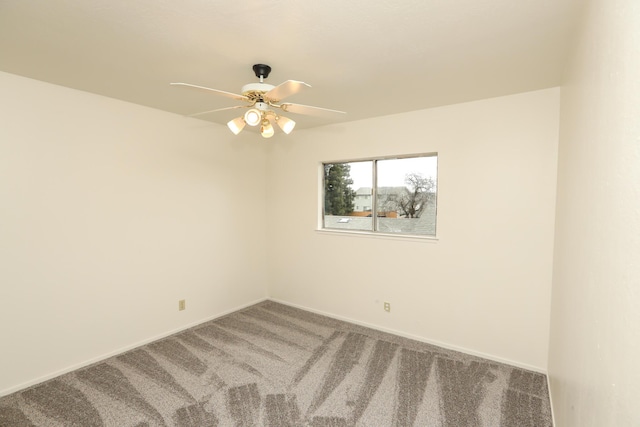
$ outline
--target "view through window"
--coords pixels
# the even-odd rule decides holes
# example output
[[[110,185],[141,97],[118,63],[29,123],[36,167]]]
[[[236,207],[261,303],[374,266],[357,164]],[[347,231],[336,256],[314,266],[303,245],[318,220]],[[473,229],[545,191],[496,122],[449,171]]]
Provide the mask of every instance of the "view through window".
[[[394,158],[384,158],[344,162],[324,163],[323,228],[398,234],[436,236],[437,173],[437,153],[417,156]]]

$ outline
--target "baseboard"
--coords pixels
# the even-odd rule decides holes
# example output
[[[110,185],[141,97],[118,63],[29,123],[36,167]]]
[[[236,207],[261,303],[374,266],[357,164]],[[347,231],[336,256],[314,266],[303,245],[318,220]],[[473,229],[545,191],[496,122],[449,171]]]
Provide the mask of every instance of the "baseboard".
[[[549,395],[550,407],[551,412],[552,426],[557,426],[556,422],[554,409],[553,398],[551,392],[551,386],[550,381],[551,383],[550,375],[548,374],[546,375],[547,379],[548,395]]]
[[[5,396],[70,372],[93,364],[149,343],[169,336],[190,328],[262,302],[268,300],[322,315],[332,318],[377,330],[450,350],[456,351],[524,369],[535,372],[541,373],[547,376],[547,384],[551,401],[552,418],[555,424],[549,379],[546,371],[540,368],[507,359],[438,341],[429,339],[357,320],[292,303],[274,298],[262,298],[254,301],[180,327],[126,346],[102,355],[20,384],[0,391],[0,397]]]
[[[108,353],[79,363],[15,386],[0,391],[0,397],[5,396],[70,372],[93,364],[117,355],[160,339],[164,338],[206,322],[219,318],[226,315],[262,302],[269,298],[262,298],[257,300],[200,320],[188,324],[180,327],[138,342],[131,344]]]
[[[392,334],[417,341],[455,351],[497,362],[539,373],[547,375],[547,371],[541,368],[515,361],[457,346],[447,343],[418,336],[387,328],[350,318],[295,304],[274,298],[267,298],[268,300],[300,309],[322,315],[339,320],[370,328],[376,330]]]

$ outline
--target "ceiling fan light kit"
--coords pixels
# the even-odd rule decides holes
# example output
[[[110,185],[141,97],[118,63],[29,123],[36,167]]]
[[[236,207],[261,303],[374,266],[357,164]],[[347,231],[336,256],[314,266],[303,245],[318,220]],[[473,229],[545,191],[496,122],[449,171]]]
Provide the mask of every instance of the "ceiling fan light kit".
[[[245,127],[246,123],[243,117],[238,117],[228,122],[227,125],[232,132],[236,135],[238,135],[242,130]]]
[[[265,138],[269,138],[273,136],[274,134],[274,129],[270,122],[266,117],[262,122],[261,131],[260,129],[261,135]]]
[[[294,128],[296,124],[295,121],[283,116],[276,116],[276,122],[283,131],[286,134],[290,134]]]
[[[249,103],[247,105],[222,108],[193,114],[190,116],[197,116],[227,110],[241,108],[249,108],[242,116],[231,120],[226,124],[235,135],[240,133],[246,125],[254,127],[260,124],[260,133],[265,139],[274,136],[274,128],[268,116],[272,117],[285,134],[290,134],[296,125],[294,120],[277,114],[275,110],[280,110],[297,114],[333,117],[347,113],[341,111],[290,103],[280,103],[282,99],[297,93],[306,88],[311,86],[303,82],[292,80],[288,80],[277,86],[263,83],[271,71],[271,67],[265,64],[254,64],[253,70],[260,83],[250,83],[243,86],[241,95],[197,85],[186,83],[170,83],[171,85],[182,86],[208,91],[218,95]]]
[[[250,126],[256,126],[262,122],[262,113],[257,109],[253,108],[249,110],[244,114],[244,121]]]

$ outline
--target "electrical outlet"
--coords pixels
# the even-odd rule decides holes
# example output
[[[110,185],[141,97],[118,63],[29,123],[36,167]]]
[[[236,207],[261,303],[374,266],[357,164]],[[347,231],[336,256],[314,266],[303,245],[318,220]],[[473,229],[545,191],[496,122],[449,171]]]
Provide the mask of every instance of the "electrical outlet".
[[[384,302],[384,309],[386,312],[390,312],[390,303],[388,302]]]
[[[178,307],[179,311],[185,310],[186,308],[186,300],[182,299],[184,300],[179,300],[179,305],[178,303],[179,309]]]

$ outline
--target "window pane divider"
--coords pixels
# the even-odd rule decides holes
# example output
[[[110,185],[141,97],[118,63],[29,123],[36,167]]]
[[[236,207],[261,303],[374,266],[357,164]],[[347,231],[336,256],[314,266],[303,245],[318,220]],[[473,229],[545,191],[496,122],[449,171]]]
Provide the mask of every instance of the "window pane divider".
[[[377,232],[378,227],[377,223],[378,213],[377,190],[377,164],[378,160],[373,160],[372,163],[372,231]]]

